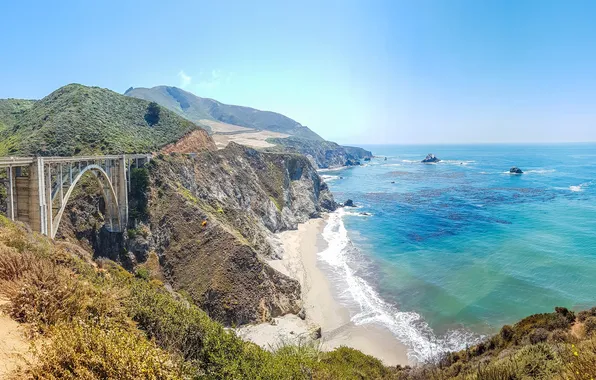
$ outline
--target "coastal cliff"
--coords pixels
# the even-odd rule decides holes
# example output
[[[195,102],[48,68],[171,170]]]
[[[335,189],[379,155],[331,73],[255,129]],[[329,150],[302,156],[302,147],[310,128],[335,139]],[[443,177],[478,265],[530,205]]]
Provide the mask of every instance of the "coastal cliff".
[[[267,149],[270,151],[287,151],[302,154],[309,158],[314,165],[319,168],[327,168],[353,165],[367,158],[369,159],[373,157],[371,152],[361,148],[355,147],[341,146],[333,142],[327,141],[316,141],[295,137],[290,137],[286,138],[274,138],[266,140],[277,147]]]
[[[131,196],[131,214],[136,216],[136,228],[130,229],[126,237],[114,236],[102,230],[101,199],[93,181],[85,182],[67,211],[64,224],[60,226],[59,236],[79,239],[84,246],[95,251],[97,256],[104,256],[118,261],[131,270],[150,265],[152,274],[164,280],[176,290],[183,291],[214,319],[228,325],[267,321],[273,317],[290,313],[298,313],[302,307],[299,282],[275,271],[264,260],[279,258],[281,254],[279,244],[273,233],[296,228],[298,223],[320,216],[322,212],[334,210],[337,206],[327,186],[321,179],[308,159],[300,155],[284,153],[267,153],[232,143],[225,150],[207,151],[193,156],[175,153],[159,155],[145,168],[133,173],[133,187],[138,186]],[[146,175],[145,185],[137,179],[140,173]]]
[[[147,236],[134,238],[129,245],[138,261],[142,262],[152,250],[158,255],[164,276],[174,289],[183,290],[189,294],[193,301],[215,319],[229,325],[265,321],[273,317],[289,313],[298,313],[302,306],[299,284],[294,280],[272,269],[263,259],[279,257],[279,249],[272,232],[296,228],[297,224],[336,207],[331,194],[314,169],[304,157],[290,154],[267,154],[234,143],[224,150],[201,154],[193,158],[183,155],[164,156],[153,161],[148,168],[150,181],[148,192]]]

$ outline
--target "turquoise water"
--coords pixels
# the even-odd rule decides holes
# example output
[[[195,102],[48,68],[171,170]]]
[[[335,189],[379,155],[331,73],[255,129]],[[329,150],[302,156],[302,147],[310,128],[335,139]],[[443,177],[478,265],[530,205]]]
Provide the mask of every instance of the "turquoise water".
[[[353,305],[353,320],[358,323],[380,323],[389,326],[397,337],[411,348],[410,357],[415,360],[424,360],[440,351],[462,347],[475,341],[480,335],[494,333],[504,324],[514,322],[529,314],[552,311],[555,305],[578,309],[596,306],[596,145],[592,144],[567,145],[367,146],[377,157],[365,166],[322,172],[337,200],[353,199],[358,208],[342,210],[331,217],[324,236],[331,247],[320,256],[343,281],[336,281],[345,301]],[[444,161],[437,164],[421,164],[420,160],[431,151]],[[508,170],[512,165],[524,169],[524,175],[509,175]],[[362,211],[372,216],[361,216]]]

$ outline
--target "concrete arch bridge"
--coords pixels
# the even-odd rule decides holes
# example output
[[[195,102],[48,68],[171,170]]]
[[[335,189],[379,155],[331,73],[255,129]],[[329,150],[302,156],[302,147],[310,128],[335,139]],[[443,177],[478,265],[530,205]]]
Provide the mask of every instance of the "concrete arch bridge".
[[[128,214],[128,193],[130,189],[130,168],[141,167],[151,159],[150,154],[134,154],[132,155],[81,156],[67,157],[0,157],[0,169],[5,168],[7,175],[7,216],[13,220],[18,220],[29,224],[33,230],[54,238],[70,197],[77,184],[84,174],[88,172],[92,173],[102,187],[106,208],[105,228],[113,232],[122,232],[127,228]]]

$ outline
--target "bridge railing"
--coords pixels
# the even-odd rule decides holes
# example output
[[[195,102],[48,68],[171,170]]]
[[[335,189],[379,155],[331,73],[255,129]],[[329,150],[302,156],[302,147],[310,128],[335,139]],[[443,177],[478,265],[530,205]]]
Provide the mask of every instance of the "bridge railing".
[[[8,189],[7,194],[7,215],[14,220],[21,220],[30,224],[32,228],[53,238],[57,231],[64,208],[73,189],[80,176],[87,171],[91,171],[103,184],[104,197],[106,201],[106,207],[110,209],[107,216],[111,217],[109,230],[120,231],[126,228],[128,216],[128,193],[130,189],[130,173],[131,167],[137,167],[151,160],[151,154],[127,154],[123,155],[56,157],[0,157],[0,168],[6,168]],[[119,222],[114,224],[116,218]]]

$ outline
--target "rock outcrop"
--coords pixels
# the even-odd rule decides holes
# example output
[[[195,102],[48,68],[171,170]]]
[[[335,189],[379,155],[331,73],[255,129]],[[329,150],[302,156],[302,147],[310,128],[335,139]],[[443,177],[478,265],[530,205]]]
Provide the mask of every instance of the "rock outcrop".
[[[302,307],[298,282],[272,269],[263,259],[277,257],[279,253],[273,232],[296,228],[299,223],[318,216],[325,210],[333,210],[337,207],[326,185],[317,174],[315,169],[303,155],[266,153],[232,143],[226,149],[216,152],[205,152],[193,158],[186,155],[165,156],[153,160],[149,168],[151,182],[148,205],[149,215],[147,222],[150,232],[145,239],[149,241],[148,249],[157,252],[166,279],[175,289],[187,292],[193,300],[214,318],[227,324],[238,324],[263,321],[288,313],[298,313]]]
[[[442,161],[434,155],[435,154],[430,153],[420,162],[425,163],[436,163]]]
[[[268,150],[273,151],[282,151],[299,153],[307,156],[316,167],[323,168],[359,165],[361,160],[372,157],[372,153],[361,148],[356,147],[342,146],[330,141],[317,141],[293,137],[283,138],[268,139],[267,141],[278,146]]]
[[[280,257],[280,246],[274,232],[296,228],[297,224],[338,207],[329,190],[307,158],[301,155],[284,153],[267,153],[232,143],[227,148],[217,151],[204,151],[194,155],[182,154],[162,155],[154,158],[146,167],[149,183],[142,197],[147,204],[138,208],[138,195],[131,194],[129,200],[132,207],[145,210],[137,221],[137,227],[129,230],[127,239],[116,240],[102,228],[102,197],[82,195],[78,201],[74,199],[60,227],[60,237],[83,240],[99,256],[104,256],[120,262],[130,269],[152,257],[158,257],[158,270],[164,280],[174,289],[185,293],[213,318],[227,325],[266,321],[287,313],[299,313],[302,308],[300,285],[297,281],[275,270],[267,264],[266,260]]]
[[[509,171],[510,173],[511,174],[523,174],[523,172],[520,168],[516,167],[512,167],[512,169],[511,167]]]

